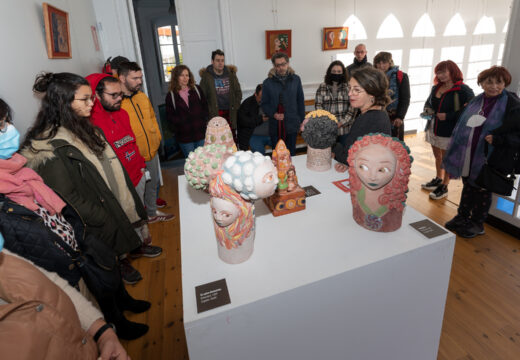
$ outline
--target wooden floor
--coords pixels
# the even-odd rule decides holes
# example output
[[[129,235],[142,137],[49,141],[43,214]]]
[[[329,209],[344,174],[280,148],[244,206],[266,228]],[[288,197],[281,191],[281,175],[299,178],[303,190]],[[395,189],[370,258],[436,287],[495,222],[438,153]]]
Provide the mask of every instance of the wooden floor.
[[[438,356],[438,360],[489,360],[493,359],[508,360],[520,359],[520,241],[486,224],[486,234],[470,240],[457,237]],[[171,222],[152,224],[151,230],[155,245],[163,247],[164,251],[161,256],[153,259],[139,259],[133,262],[145,279],[134,286],[129,286],[129,292],[136,297],[152,301],[152,308],[147,313],[138,315],[128,314],[129,319],[150,324],[150,332],[143,338],[124,344],[133,360],[164,359],[189,359],[183,327],[179,213],[178,206],[177,171],[173,169],[163,170],[165,184],[161,189],[161,196],[170,204],[164,211],[173,213],[178,217]],[[423,134],[406,136],[405,141],[410,146],[414,161],[412,167],[407,204],[442,225],[455,215],[462,185],[460,181],[450,182],[448,198],[436,201],[430,200],[426,191],[421,190],[420,184],[429,180],[434,176],[434,159],[430,148],[423,140]]]

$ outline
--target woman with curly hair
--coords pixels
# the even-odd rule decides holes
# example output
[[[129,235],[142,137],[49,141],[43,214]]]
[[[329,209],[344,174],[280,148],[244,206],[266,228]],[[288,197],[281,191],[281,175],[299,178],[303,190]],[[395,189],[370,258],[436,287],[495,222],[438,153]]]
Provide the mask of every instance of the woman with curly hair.
[[[402,215],[404,209],[412,159],[409,150],[404,143],[385,134],[370,134],[357,141],[350,147],[348,160],[351,197],[353,208],[353,215],[356,222],[360,225],[370,230],[384,232],[396,231],[401,225]]]
[[[351,106],[360,110],[360,115],[355,120],[345,141],[345,144],[336,143],[332,150],[335,155],[335,159],[340,163],[335,164],[336,171],[344,173],[347,169],[347,152],[351,145],[360,137],[372,133],[383,133],[391,136],[391,129],[390,120],[385,109],[391,100],[389,94],[389,83],[387,78],[383,72],[371,67],[363,67],[358,70],[353,71],[349,80],[349,84],[348,88]]]
[[[175,136],[185,157],[192,151],[198,147],[203,146],[208,118],[208,106],[207,101],[200,87],[195,84],[194,77],[189,68],[185,65],[178,65],[173,70],[169,89],[169,93],[166,97],[166,111],[167,119],[172,128]]]

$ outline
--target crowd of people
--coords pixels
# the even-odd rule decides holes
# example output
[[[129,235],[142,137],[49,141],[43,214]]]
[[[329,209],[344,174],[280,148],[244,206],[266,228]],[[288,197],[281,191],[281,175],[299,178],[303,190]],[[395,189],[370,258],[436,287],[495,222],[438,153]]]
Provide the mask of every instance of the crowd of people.
[[[141,90],[143,74],[138,64],[117,56],[106,64],[103,72],[84,77],[70,73],[41,73],[36,78],[32,91],[41,95],[41,108],[21,143],[10,106],[0,98],[0,250],[0,313],[9,315],[2,320],[1,329],[10,329],[9,336],[40,336],[42,341],[20,349],[17,341],[3,341],[2,354],[37,354],[40,346],[68,358],[102,358],[127,359],[127,354],[118,339],[136,339],[148,332],[148,326],[127,320],[123,311],[144,312],[152,306],[148,301],[131,298],[124,284],[136,284],[143,276],[130,264],[133,258],[159,256],[163,249],[153,245],[148,225],[160,221],[171,221],[175,216],[158,210],[166,204],[158,195],[160,170],[158,154],[162,136],[151,102]],[[449,178],[462,178],[464,185],[457,215],[445,225],[462,237],[470,238],[484,233],[483,225],[489,211],[492,191],[478,181],[484,168],[489,166],[505,174],[520,173],[520,99],[505,89],[511,82],[511,75],[504,67],[494,66],[480,73],[477,81],[484,91],[479,97],[463,81],[463,74],[454,62],[447,60],[436,65],[432,88],[421,115],[427,120],[426,141],[431,144],[435,161],[436,177],[422,185],[433,201],[447,197]],[[217,50],[211,54],[211,64],[199,72],[201,80],[198,86],[188,65],[178,65],[172,71],[166,102],[166,117],[184,156],[203,144],[208,120],[218,115],[228,122],[238,148],[265,153],[266,146],[272,147],[282,138],[291,154],[295,155],[297,138],[305,113],[304,96],[301,79],[290,66],[289,57],[283,53],[275,53],[266,79],[256,87],[254,94],[243,101],[236,66],[226,65],[224,52]],[[340,60],[331,62],[316,92],[314,108],[329,111],[338,119],[338,138],[332,150],[338,172],[346,172],[348,149],[358,138],[370,133],[383,133],[404,141],[404,122],[410,102],[410,80],[393,61],[391,52],[379,52],[369,64],[365,44],[355,47],[353,63],[346,67]],[[47,316],[52,318],[58,340],[41,329]],[[36,325],[31,328],[16,326],[20,321],[32,321]],[[37,311],[29,315],[21,310],[32,305]],[[41,311],[46,306],[54,312]]]

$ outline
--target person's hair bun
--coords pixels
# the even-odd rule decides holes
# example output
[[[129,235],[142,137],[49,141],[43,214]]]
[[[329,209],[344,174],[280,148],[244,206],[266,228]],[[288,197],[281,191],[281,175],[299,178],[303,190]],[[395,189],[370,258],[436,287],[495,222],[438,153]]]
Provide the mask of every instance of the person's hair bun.
[[[46,72],[41,72],[43,73],[38,74],[36,78],[35,82],[33,86],[33,91],[37,92],[42,93],[46,92],[50,84],[53,82],[54,78],[54,73],[50,72],[44,73]]]

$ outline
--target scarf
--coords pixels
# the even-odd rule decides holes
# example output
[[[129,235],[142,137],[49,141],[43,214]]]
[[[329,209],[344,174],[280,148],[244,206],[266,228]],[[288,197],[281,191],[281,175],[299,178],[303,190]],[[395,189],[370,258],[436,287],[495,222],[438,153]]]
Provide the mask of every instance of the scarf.
[[[356,59],[358,58],[354,57],[354,63],[359,67],[367,63],[367,56],[366,56],[360,61]]]
[[[392,66],[386,73],[386,75],[389,81],[389,88],[391,91],[391,96],[392,102],[388,105],[386,109],[389,110],[393,110],[397,109],[398,104],[399,100],[399,86],[397,76],[398,70],[399,72],[399,67],[397,66]]]
[[[15,153],[11,158],[4,160],[0,160],[0,193],[4,194],[13,201],[23,206],[32,211],[36,211],[39,207],[35,202],[36,201],[52,215],[60,212],[66,205],[43,181],[41,177],[33,170],[24,166],[27,161],[22,155]]]
[[[477,114],[480,110],[483,100],[484,94],[480,94],[471,101],[466,107],[460,117],[454,129],[451,140],[443,161],[443,166],[452,178],[458,178],[463,176],[464,165],[467,160],[466,154],[471,146],[474,128],[468,127],[466,124],[471,116]],[[469,179],[472,184],[480,172],[482,167],[486,161],[484,150],[485,137],[490,134],[491,131],[496,129],[502,125],[503,120],[508,99],[506,91],[502,92],[495,105],[490,111],[482,127],[475,150],[471,159],[471,167],[469,173]],[[493,152],[493,146],[489,145],[488,157]]]

